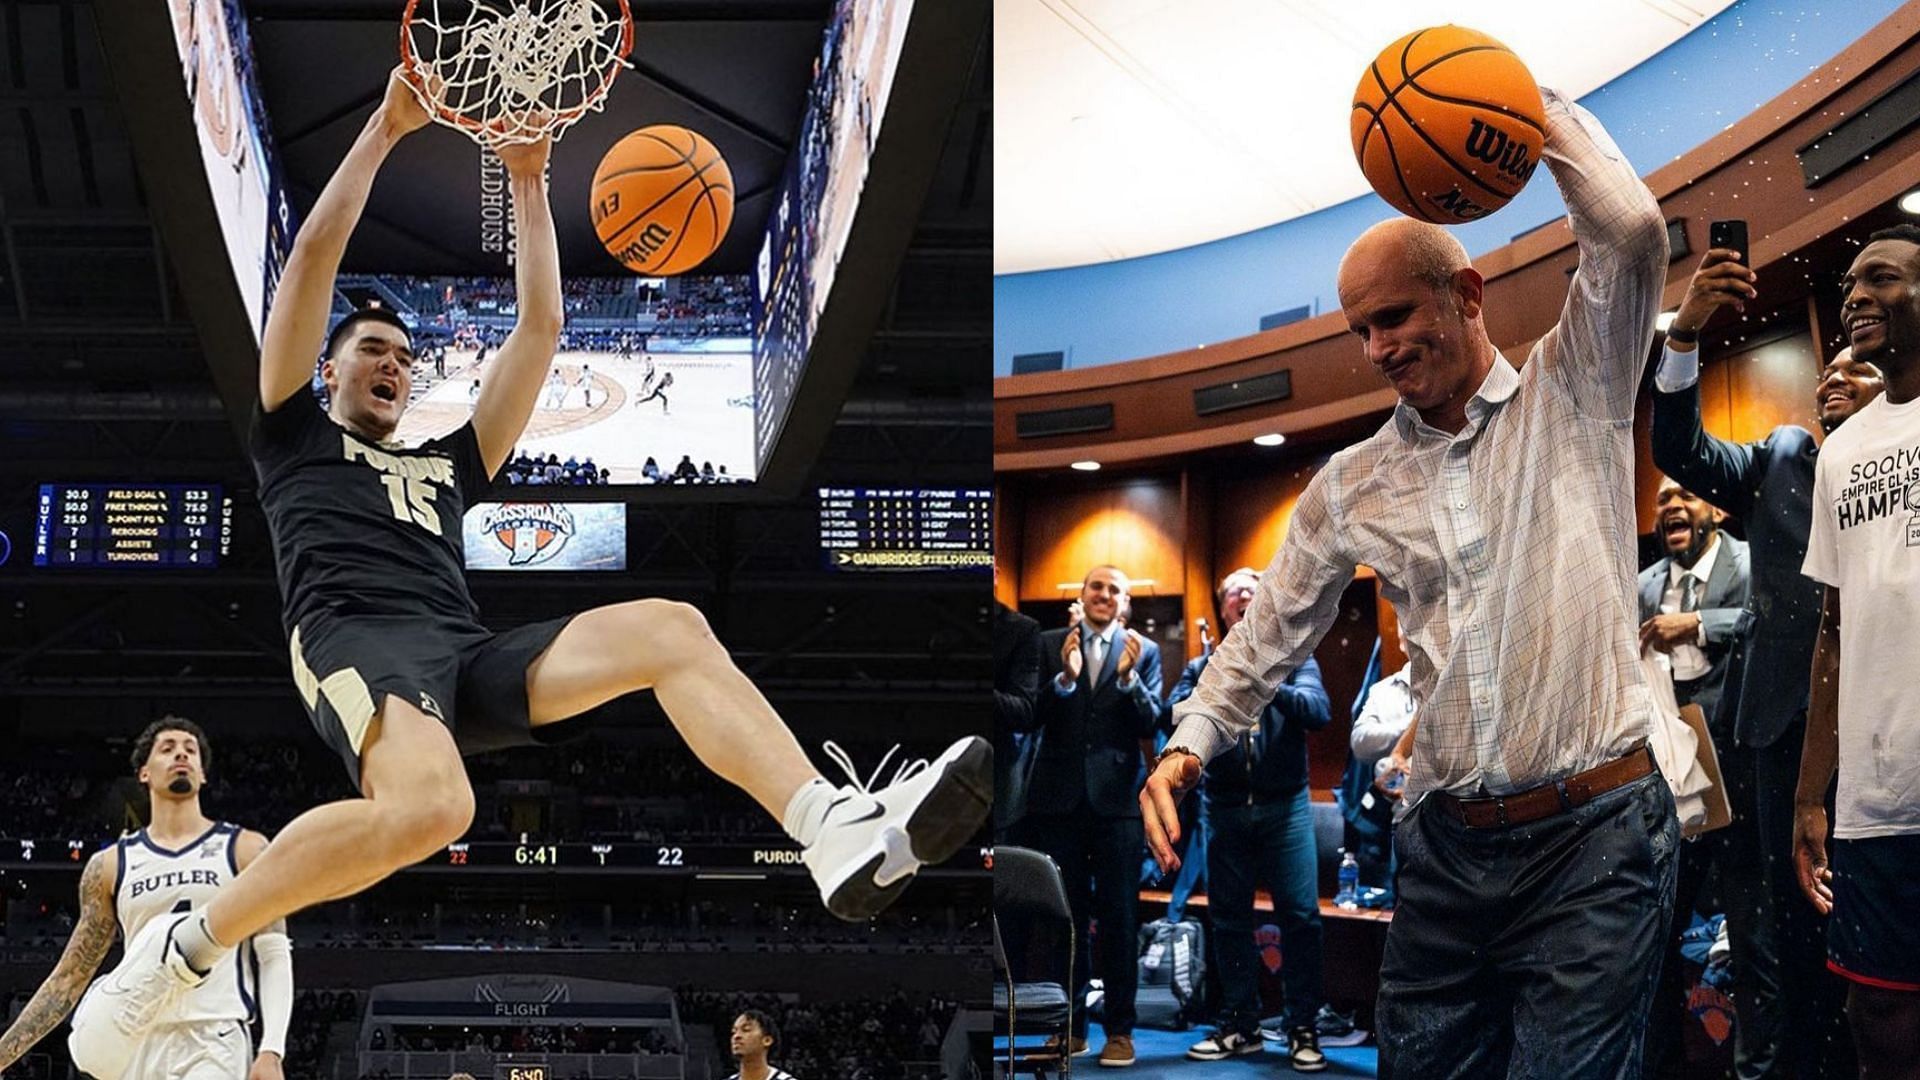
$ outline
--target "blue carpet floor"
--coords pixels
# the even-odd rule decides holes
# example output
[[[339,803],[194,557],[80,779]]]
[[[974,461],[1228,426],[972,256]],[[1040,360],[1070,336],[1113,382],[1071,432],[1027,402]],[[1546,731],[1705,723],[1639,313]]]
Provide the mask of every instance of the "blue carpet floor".
[[[1330,1067],[1317,1074],[1294,1074],[1287,1064],[1283,1049],[1270,1043],[1266,1052],[1217,1062],[1198,1062],[1185,1058],[1186,1049],[1207,1034],[1203,1028],[1177,1032],[1139,1028],[1134,1033],[1136,1064],[1130,1069],[1102,1069],[1096,1065],[1096,1056],[1105,1039],[1097,1023],[1090,1028],[1089,1041],[1094,1053],[1074,1060],[1075,1076],[1150,1077],[1174,1076],[1196,1080],[1275,1080],[1279,1077],[1312,1076],[1342,1080],[1377,1077],[1377,1049],[1371,1042],[1359,1046],[1324,1048]]]

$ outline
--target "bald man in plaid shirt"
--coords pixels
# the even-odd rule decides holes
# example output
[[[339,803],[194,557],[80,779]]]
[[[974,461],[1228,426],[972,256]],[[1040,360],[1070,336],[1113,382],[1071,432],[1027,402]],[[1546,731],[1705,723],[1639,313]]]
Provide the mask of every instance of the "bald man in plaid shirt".
[[[1176,710],[1177,729],[1141,796],[1149,844],[1164,867],[1175,863],[1176,802],[1208,760],[1249,728],[1279,682],[1308,657],[1331,624],[1357,564],[1372,567],[1409,640],[1412,688],[1420,709],[1399,847],[1398,905],[1386,945],[1379,1005],[1380,1077],[1639,1077],[1646,1021],[1671,904],[1678,828],[1670,793],[1645,749],[1652,706],[1638,663],[1632,423],[1668,258],[1660,207],[1595,118],[1560,94],[1546,90],[1546,162],[1567,203],[1580,258],[1560,318],[1517,371],[1490,343],[1482,317],[1483,279],[1445,229],[1401,217],[1370,228],[1348,251],[1338,276],[1342,308],[1367,357],[1401,398],[1390,419],[1374,436],[1335,455],[1308,486],[1245,618],[1222,643],[1193,695]]]

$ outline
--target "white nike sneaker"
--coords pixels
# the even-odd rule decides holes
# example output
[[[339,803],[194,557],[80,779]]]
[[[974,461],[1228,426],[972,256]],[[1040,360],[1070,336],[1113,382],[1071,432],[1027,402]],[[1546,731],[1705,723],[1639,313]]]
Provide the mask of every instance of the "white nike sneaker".
[[[140,1038],[165,1016],[178,995],[203,981],[206,976],[193,970],[173,942],[174,931],[193,916],[187,912],[170,917],[150,919],[127,947],[119,965],[91,986],[76,1009],[69,1038],[70,1055],[80,1069],[99,1080],[118,1080],[130,1063]]]
[[[901,765],[888,785],[876,791],[872,786],[898,746],[888,752],[870,779],[863,785],[848,756],[832,741],[823,745],[827,752],[846,772],[852,782],[840,788],[812,844],[803,851],[803,859],[818,884],[829,911],[845,921],[861,921],[875,916],[895,899],[922,865],[943,862],[974,836],[990,812],[993,788],[991,744],[978,736],[961,739],[930,763],[923,759]]]

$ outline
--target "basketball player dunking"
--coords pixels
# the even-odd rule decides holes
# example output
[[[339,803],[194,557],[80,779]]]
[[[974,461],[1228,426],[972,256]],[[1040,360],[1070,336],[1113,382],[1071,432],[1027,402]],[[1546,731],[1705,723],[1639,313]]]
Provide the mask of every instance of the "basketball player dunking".
[[[275,549],[295,683],[319,733],[339,753],[365,797],[316,807],[291,822],[267,851],[204,909],[172,917],[161,939],[130,950],[120,969],[134,991],[115,1023],[130,1038],[147,1029],[172,995],[201,981],[234,944],[306,906],[353,894],[457,840],[471,824],[475,802],[461,755],[532,742],[565,720],[624,694],[648,687],[701,762],[754,797],[797,842],[830,910],[844,919],[867,918],[891,902],[922,864],[947,858],[977,830],[991,802],[991,750],[983,738],[961,739],[923,770],[902,772],[883,790],[831,785],[819,775],[783,722],[688,605],[646,598],[494,634],[481,626],[463,575],[462,512],[484,493],[522,435],[554,358],[563,321],[557,244],[545,186],[549,142],[501,146],[519,242],[516,266],[517,324],[488,365],[471,419],[455,432],[408,450],[391,441],[409,397],[413,353],[405,324],[381,308],[355,311],[326,333],[336,273],[379,166],[399,139],[427,123],[428,115],[396,70],[378,106],[299,230],[263,335],[259,395],[248,443]],[[318,354],[332,405],[324,414],[307,386]]]
[[[206,818],[199,803],[211,750],[204,734],[193,722],[169,716],[148,726],[136,742],[131,761],[149,794],[150,826],[93,855],[82,872],[80,916],[60,961],[0,1040],[0,1072],[14,1063],[79,1004],[69,1042],[75,1064],[99,1080],[279,1080],[293,997],[290,945],[279,921],[216,963],[198,986],[176,998],[141,1040],[129,1041],[111,1031],[114,1010],[127,989],[116,973],[96,982],[83,999],[81,991],[112,945],[117,927],[131,952],[142,937],[163,930],[167,915],[202,908],[267,846],[262,834]],[[248,1022],[260,1018],[263,1036],[257,1055],[249,1051]]]

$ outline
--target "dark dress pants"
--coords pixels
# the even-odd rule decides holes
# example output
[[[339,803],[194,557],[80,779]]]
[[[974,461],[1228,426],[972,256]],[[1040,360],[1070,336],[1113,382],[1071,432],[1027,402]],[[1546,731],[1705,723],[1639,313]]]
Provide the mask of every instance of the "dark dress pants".
[[[1378,1013],[1381,1080],[1506,1077],[1560,1080],[1640,1080],[1647,1019],[1671,918],[1678,825],[1669,788],[1656,772],[1555,816],[1518,826],[1470,830],[1428,797],[1396,827],[1398,905],[1386,939]]]
[[[1095,814],[1084,803],[1065,815],[1029,815],[1022,827],[1032,846],[1051,856],[1060,867],[1075,925],[1075,985],[1082,991],[1093,974],[1104,981],[1104,1028],[1109,1035],[1130,1035],[1134,1026],[1138,972],[1137,913],[1141,853],[1145,846],[1142,820],[1137,817],[1108,817]],[[1084,1035],[1087,1029],[1086,1011],[1074,1009],[1075,1035]],[[1098,925],[1098,955],[1094,957],[1087,946],[1092,922]]]

